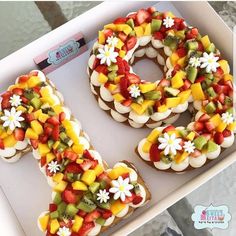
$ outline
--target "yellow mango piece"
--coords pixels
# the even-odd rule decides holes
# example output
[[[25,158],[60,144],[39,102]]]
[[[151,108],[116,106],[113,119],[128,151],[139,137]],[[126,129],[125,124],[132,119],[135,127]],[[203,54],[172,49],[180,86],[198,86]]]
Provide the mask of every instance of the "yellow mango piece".
[[[76,144],[74,144],[72,147],[72,149],[75,153],[79,154],[83,154],[84,149],[83,145],[79,144],[74,145]]]
[[[110,29],[114,31],[116,31],[116,24],[110,23],[112,24],[108,24],[104,26],[104,29]]]
[[[42,109],[40,109],[34,112],[34,116],[37,120],[39,117],[42,113]]]
[[[49,117],[49,115],[43,113],[39,115],[38,120],[43,123],[45,123]]]
[[[72,186],[74,190],[79,190],[86,191],[88,188],[87,187],[83,182],[79,181],[74,181],[76,182],[72,183]]]
[[[162,105],[158,107],[158,112],[162,113],[168,110],[168,107],[166,105]]]
[[[28,109],[28,113],[32,113],[34,109],[33,105],[32,107],[31,105]]]
[[[96,177],[96,172],[93,170],[88,170],[84,172],[81,178],[82,181],[88,185],[90,185],[95,181]]]
[[[36,86],[41,82],[39,77],[37,76],[31,76],[27,82],[30,89],[31,88]]]
[[[178,60],[179,60],[179,57],[177,53],[172,53],[170,57],[171,64],[174,66],[176,65]]]
[[[47,229],[48,224],[49,220],[49,215],[46,215],[39,218],[39,223],[43,232],[45,232]]]
[[[152,143],[154,143],[157,139],[161,132],[159,130],[155,129],[154,128],[148,136],[147,135],[147,140]]]
[[[9,136],[6,131],[2,131],[1,135],[0,136],[1,139],[4,139]]]
[[[191,89],[193,98],[195,100],[204,100],[205,98],[205,96],[200,83],[195,83],[191,85]]]
[[[62,192],[66,189],[67,185],[67,182],[66,182],[62,180],[62,181],[59,182],[54,188],[55,191],[58,192]]]
[[[26,138],[31,139],[38,139],[38,134],[31,128],[27,128],[25,135]]]
[[[125,98],[119,93],[117,93],[113,95],[114,100],[118,102],[121,102],[125,100]]]
[[[231,132],[235,130],[236,128],[236,121],[232,123],[227,126],[227,129],[231,131]]]
[[[144,33],[143,27],[141,26],[136,26],[138,27],[134,27],[134,31],[135,31],[137,37],[142,37]]]
[[[122,58],[124,58],[126,54],[126,51],[122,50],[119,50],[119,56]]]
[[[129,35],[132,31],[132,29],[129,25],[125,24],[116,24],[116,30],[118,31],[122,31],[127,35]]]
[[[54,150],[57,149],[58,145],[59,147],[60,141],[56,141],[53,145],[54,146],[52,146]]]
[[[230,74],[225,74],[224,77],[224,81],[233,81],[233,76]]]
[[[175,161],[177,164],[178,164],[184,161],[188,155],[188,153],[187,152],[183,152],[182,154],[176,156]]]
[[[227,126],[227,124],[223,122],[222,122],[216,127],[216,131],[221,132],[223,132]]]
[[[143,29],[144,32],[147,25],[147,23],[145,22],[141,24],[141,26]]]
[[[181,70],[177,72],[171,79],[171,83],[173,88],[177,88],[177,89],[183,86],[184,84],[183,80],[186,76],[186,73],[183,71]]]
[[[145,36],[150,36],[151,34],[151,23],[148,23],[145,28],[144,35]]]
[[[114,180],[118,178],[120,176],[126,173],[129,173],[130,172],[129,169],[123,166],[120,166],[113,168],[108,174],[109,177]]]
[[[54,104],[53,109],[58,116],[62,111],[63,113],[63,107],[60,105],[55,105]]]
[[[152,143],[148,141],[146,141],[143,146],[142,149],[143,152],[148,153],[149,153],[150,149],[152,145]]]
[[[166,105],[168,108],[172,108],[175,107],[180,104],[181,98],[179,97],[175,97],[171,98],[167,98],[166,101]]]
[[[210,41],[208,35],[205,35],[205,36],[201,38],[201,41],[205,49],[209,46],[211,42]]]
[[[83,162],[83,160],[78,158],[77,160],[76,158],[76,163],[78,164],[82,164]]]
[[[106,41],[105,35],[103,31],[99,31],[98,34],[98,40],[99,44],[105,44],[105,39]]]
[[[112,92],[113,91],[117,89],[117,85],[113,84],[109,84],[108,89],[108,90]]]
[[[166,12],[165,11],[165,16],[172,17],[170,18],[174,18],[176,16],[170,11]]]
[[[124,75],[120,75],[114,78],[115,85],[116,83],[117,85],[120,81],[120,80],[123,76]]]
[[[42,97],[46,97],[50,95],[50,91],[48,87],[43,87],[40,89],[40,93]]]
[[[215,127],[220,126],[218,125],[222,122],[221,117],[219,114],[216,114],[210,118],[210,122],[212,122],[213,123]]]
[[[190,132],[186,137],[188,140],[192,141],[194,138],[195,137],[195,133],[194,132]]]
[[[140,84],[139,87],[142,93],[146,93],[155,89],[157,88],[155,87],[157,87],[155,83],[149,83],[145,84]]]
[[[123,203],[119,200],[117,200],[113,203],[112,203],[111,207],[110,211],[111,210],[113,215],[116,215],[123,210],[126,206],[127,205]]]
[[[103,84],[107,82],[108,81],[108,77],[102,73],[100,73],[98,77],[98,81]]]
[[[72,227],[72,231],[77,233],[80,229],[83,223],[83,220],[85,220],[81,217],[77,215],[75,215],[74,220],[73,226]]]
[[[52,221],[51,219],[50,228],[50,232],[51,234],[55,234],[58,230],[60,227],[60,225],[57,219],[53,219]]]
[[[49,163],[53,160],[55,159],[55,155],[54,154],[50,152],[51,153],[46,154],[46,162]]]
[[[116,48],[121,49],[123,47],[124,43],[119,39],[118,38],[118,42],[115,47]]]
[[[4,147],[11,147],[16,146],[14,145],[18,142],[17,141],[14,136],[13,134],[12,134],[8,136],[3,139]]]
[[[178,98],[179,96],[181,99],[180,104],[185,103],[189,98],[191,94],[191,89],[189,89],[184,91],[183,91],[178,94]]]
[[[18,111],[22,111],[22,113],[26,112],[28,110],[26,108],[22,106],[19,106],[15,109]]]
[[[31,121],[30,126],[31,124],[31,127],[36,134],[39,135],[43,133],[43,128],[41,124],[36,120],[32,120],[34,121]]]
[[[186,61],[186,56],[181,58],[177,61],[177,64],[181,66],[182,68],[185,67]]]
[[[44,156],[50,152],[50,150],[47,144],[45,144],[39,143],[38,148],[39,152],[41,156]]]
[[[137,114],[141,115],[146,111],[149,106],[152,106],[156,103],[153,101],[149,100],[145,100],[141,105],[136,103],[132,103],[131,106],[131,107]]]
[[[55,174],[55,176],[54,174],[52,178],[54,182],[58,183],[62,181],[64,176],[64,174],[59,172]]]
[[[224,74],[229,74],[230,72],[230,68],[228,62],[225,60],[221,60],[217,62],[219,63],[221,68],[224,72]]]
[[[98,176],[104,172],[104,169],[102,165],[100,164],[96,165],[96,167],[94,169],[96,176]]]

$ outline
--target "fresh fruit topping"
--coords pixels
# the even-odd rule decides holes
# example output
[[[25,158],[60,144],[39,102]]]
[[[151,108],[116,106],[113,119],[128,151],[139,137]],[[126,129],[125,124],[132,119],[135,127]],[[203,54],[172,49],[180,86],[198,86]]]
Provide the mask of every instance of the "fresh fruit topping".
[[[223,143],[224,139],[223,133],[217,132],[214,134],[214,139],[215,143],[219,145]]]
[[[70,190],[68,190],[66,189],[62,194],[62,198],[64,202],[69,203],[73,203],[73,204],[77,202],[77,198],[75,194]]]
[[[17,128],[16,128],[14,132],[14,136],[17,141],[23,141],[25,137],[25,131],[23,129]]]
[[[146,21],[150,16],[150,13],[144,9],[140,9],[137,13],[136,20],[138,24],[139,25],[140,25]]]
[[[133,49],[137,42],[137,38],[134,36],[129,37],[126,41],[126,47],[128,51],[132,49]]]
[[[144,198],[138,195],[136,196],[135,196],[132,202],[134,205],[137,205],[142,202],[143,199]]]
[[[161,157],[160,159],[160,152],[162,152],[158,149],[158,145],[156,144],[152,144],[152,145],[149,152],[150,158],[150,159],[152,162],[156,162],[160,161]]]

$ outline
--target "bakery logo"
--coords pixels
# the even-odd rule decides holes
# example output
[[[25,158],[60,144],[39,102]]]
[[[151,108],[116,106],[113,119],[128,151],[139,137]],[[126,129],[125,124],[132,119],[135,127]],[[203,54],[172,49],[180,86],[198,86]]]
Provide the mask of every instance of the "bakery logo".
[[[65,44],[54,50],[48,52],[49,56],[48,60],[47,60],[49,64],[59,65],[57,64],[59,64],[78,53],[80,47],[80,43],[75,41],[76,40],[70,40]]]
[[[60,42],[56,45],[35,58],[34,59],[35,62],[38,66],[40,70],[41,70],[46,74],[50,73],[51,72],[61,66],[85,52],[87,50],[87,46],[84,38],[82,33],[78,33],[65,40]]]
[[[194,227],[197,229],[201,229],[208,228],[212,229],[214,228],[227,229],[229,224],[230,219],[231,221],[231,216],[229,212],[228,211],[228,207],[224,205],[220,206],[215,206],[211,205],[208,207],[198,205],[194,208],[194,212],[192,215],[192,219],[194,223]]]

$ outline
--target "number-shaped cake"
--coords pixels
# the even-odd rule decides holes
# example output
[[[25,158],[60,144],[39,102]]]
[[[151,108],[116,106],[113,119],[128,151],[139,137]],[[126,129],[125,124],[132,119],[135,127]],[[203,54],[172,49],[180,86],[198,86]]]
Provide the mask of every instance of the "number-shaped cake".
[[[234,131],[236,126],[233,105],[233,80],[228,63],[222,56],[220,52],[207,36],[201,36],[198,29],[187,25],[184,19],[177,17],[170,12],[159,12],[152,8],[138,10],[129,14],[125,17],[121,17],[106,25],[98,34],[98,38],[93,47],[88,63],[88,70],[91,88],[101,108],[110,114],[116,121],[128,124],[133,127],[138,128],[145,126],[154,129],[149,136],[140,142],[137,149],[139,156],[149,164],[160,170],[182,171],[188,169],[197,168],[202,166],[209,161],[218,157],[222,148],[230,147],[234,141]],[[154,82],[149,82],[147,78],[142,78],[133,72],[132,65],[143,58],[151,59],[159,66],[163,73],[163,77]],[[194,118],[187,127],[164,126],[176,121],[181,113],[185,112],[189,108]]]
[[[135,209],[144,205],[150,198],[150,194],[144,182],[133,165],[126,161],[118,162],[113,168],[109,169],[97,151],[92,148],[88,136],[82,131],[80,123],[71,114],[70,110],[64,106],[63,96],[59,93],[51,82],[39,71],[33,71],[28,74],[18,77],[14,85],[10,86],[7,91],[1,95],[0,118],[0,157],[9,162],[15,162],[27,152],[31,150],[34,156],[38,161],[40,170],[46,177],[47,181],[53,190],[52,195],[52,202],[47,210],[41,214],[38,220],[38,227],[48,236],[58,235],[59,236],[90,236],[97,235],[113,225],[118,223],[121,219],[131,214]]]

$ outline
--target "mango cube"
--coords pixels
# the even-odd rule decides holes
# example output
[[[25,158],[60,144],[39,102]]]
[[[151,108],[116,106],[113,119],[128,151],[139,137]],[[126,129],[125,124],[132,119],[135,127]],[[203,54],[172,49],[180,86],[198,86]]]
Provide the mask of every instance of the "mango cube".
[[[105,39],[106,41],[105,35],[103,31],[99,31],[98,34],[98,40],[99,44],[105,44]]]
[[[129,35],[132,31],[132,29],[129,25],[125,24],[116,24],[116,30],[118,31],[122,31],[127,35]]]
[[[33,130],[37,135],[39,135],[43,133],[43,128],[41,124],[36,120],[34,120],[30,123]]]
[[[149,83],[145,84],[140,84],[139,87],[142,93],[146,93],[155,89],[157,88],[155,87],[157,87],[155,83]]]
[[[98,80],[101,84],[103,84],[107,82],[108,81],[108,77],[102,73],[99,73]]]
[[[47,144],[45,144],[39,143],[38,148],[39,152],[41,156],[44,156],[50,152],[50,150]]]
[[[18,111],[22,111],[22,113],[26,112],[28,110],[26,108],[22,106],[19,106],[15,109]]]
[[[118,38],[118,42],[115,47],[119,49],[121,49],[123,47],[124,43],[119,39]]]
[[[230,74],[225,74],[224,77],[224,81],[233,81],[233,76]]]
[[[181,98],[179,97],[173,97],[171,98],[167,98],[166,101],[166,105],[168,108],[172,108],[175,107],[180,104]]]
[[[113,95],[114,100],[118,102],[121,102],[125,100],[125,98],[119,93],[117,93]]]
[[[77,233],[80,229],[83,223],[83,218],[77,215],[75,215],[74,222],[72,228],[73,232],[76,232]]]
[[[168,107],[166,105],[162,105],[158,107],[158,112],[162,113],[168,110]]]
[[[63,107],[60,105],[56,105],[52,107],[54,108],[53,109],[58,116],[62,111],[63,113]]]
[[[134,31],[135,31],[137,37],[142,37],[144,33],[143,27],[141,26],[136,26],[138,27],[134,27]]]
[[[74,144],[72,147],[72,149],[75,153],[79,154],[83,154],[84,149],[83,145],[79,144]]]
[[[39,223],[43,232],[45,232],[47,228],[49,220],[49,215],[46,215],[39,218]]]
[[[111,209],[110,209],[114,215],[116,215],[123,210],[126,206],[127,205],[123,203],[119,200],[117,200],[111,205]]]
[[[150,149],[152,145],[152,143],[148,141],[146,141],[143,146],[142,149],[143,152],[145,153],[149,153]]]
[[[126,173],[129,173],[130,172],[129,169],[123,166],[119,166],[114,168],[108,173],[108,175],[109,177],[114,180],[115,179],[116,179],[120,176]]]
[[[17,142],[17,141],[14,136],[13,134],[12,134],[8,136],[3,139],[4,147],[13,147]]]
[[[232,123],[227,126],[227,129],[231,131],[231,132],[235,130],[236,128],[236,121]]]
[[[177,64],[181,66],[183,68],[185,66],[186,62],[186,56],[181,58],[177,61]]]
[[[62,181],[59,182],[54,188],[55,191],[58,192],[62,192],[66,189],[67,185],[67,182],[66,182],[62,180]]]
[[[94,169],[96,176],[98,176],[104,172],[104,169],[102,165],[100,164],[96,165],[96,167]]]
[[[37,76],[31,76],[28,80],[27,82],[30,89],[31,88],[36,86],[41,82],[39,77]]]
[[[210,41],[208,35],[207,35],[203,37],[202,36],[201,41],[205,49],[209,46],[211,42]]]
[[[51,219],[50,228],[50,232],[51,234],[55,234],[58,230],[60,227],[60,225],[57,219],[53,219],[52,221]]]
[[[187,152],[183,152],[182,154],[176,156],[175,162],[178,164],[182,162],[187,158],[188,154]]]
[[[210,118],[210,122],[212,122],[213,123],[215,127],[220,126],[218,125],[222,122],[221,117],[219,114],[216,114]]]
[[[177,96],[181,98],[180,104],[181,102],[181,104],[186,102],[189,98],[191,94],[191,89],[189,89],[184,91],[183,91],[178,94],[179,95]]]
[[[179,60],[179,57],[177,53],[172,53],[170,57],[171,64],[174,66],[176,65],[178,60]]]
[[[194,132],[190,132],[186,137],[188,140],[192,141],[194,138],[195,137],[195,133]]]
[[[56,156],[52,153],[51,152],[47,154],[46,155],[46,162],[49,163],[53,160],[54,160]]]
[[[88,185],[90,185],[95,181],[96,177],[96,172],[93,170],[86,170],[83,174],[81,180]]]
[[[221,60],[217,62],[219,63],[221,68],[224,72],[224,74],[229,74],[230,72],[230,68],[228,62],[225,60]]]
[[[126,54],[126,51],[124,50],[119,50],[119,56],[122,58],[124,58]]]
[[[227,124],[223,122],[221,122],[216,128],[217,131],[219,132],[223,132],[227,126]]]
[[[38,116],[42,114],[42,109],[38,109],[40,110],[35,111],[34,114],[35,119],[38,119],[40,117]]]
[[[108,89],[108,90],[112,92],[117,89],[117,85],[113,84],[109,84]]]
[[[116,31],[116,24],[110,23],[112,24],[108,24],[104,26],[104,29],[110,29],[114,31]]]
[[[54,182],[58,183],[62,181],[64,176],[64,174],[59,172],[55,174],[52,178]]]
[[[144,35],[144,36],[148,36],[151,35],[151,23],[148,23],[145,28]]]
[[[38,120],[43,123],[45,123],[49,117],[49,115],[43,113],[39,115]]]
[[[183,71],[181,70],[177,72],[171,79],[171,83],[173,88],[177,88],[177,89],[183,86],[184,84],[183,80],[186,76],[186,73]]]
[[[25,137],[29,139],[38,139],[38,134],[31,128],[27,128],[26,132],[25,133]]]
[[[195,100],[204,100],[205,98],[205,96],[200,83],[195,83],[191,85],[191,89],[193,98]]]
[[[79,190],[86,191],[87,189],[87,187],[83,182],[79,181],[74,181],[76,182],[72,183],[72,186],[74,190]]]
[[[147,140],[152,143],[154,143],[157,139],[161,132],[159,130],[155,129],[154,128],[148,136],[147,135]]]

